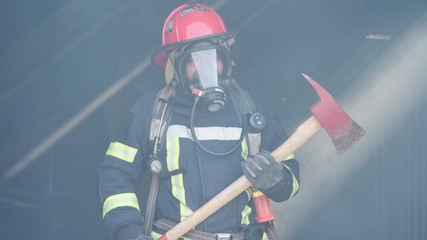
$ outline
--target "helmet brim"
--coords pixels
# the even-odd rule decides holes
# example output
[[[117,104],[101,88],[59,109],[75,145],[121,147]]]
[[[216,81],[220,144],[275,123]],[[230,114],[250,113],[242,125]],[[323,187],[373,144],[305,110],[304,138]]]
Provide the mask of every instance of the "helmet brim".
[[[202,39],[221,38],[228,39],[233,38],[236,36],[236,32],[223,32],[225,33],[214,34],[197,38],[195,38],[183,41],[173,43],[164,45],[156,49],[151,58],[152,63],[157,67],[163,69],[165,68],[167,60],[167,56],[166,52],[170,50],[174,49],[184,44],[197,41],[204,40]]]

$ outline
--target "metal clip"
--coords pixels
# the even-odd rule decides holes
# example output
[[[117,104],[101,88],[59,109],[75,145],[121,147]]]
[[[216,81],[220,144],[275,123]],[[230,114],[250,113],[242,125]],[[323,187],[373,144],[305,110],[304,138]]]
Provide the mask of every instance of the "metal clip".
[[[216,236],[216,240],[232,240],[232,234],[226,233],[217,233]]]

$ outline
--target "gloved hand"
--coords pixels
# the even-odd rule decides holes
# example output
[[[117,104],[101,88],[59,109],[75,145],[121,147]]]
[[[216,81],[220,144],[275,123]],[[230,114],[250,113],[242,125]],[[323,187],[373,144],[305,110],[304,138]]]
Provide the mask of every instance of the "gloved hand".
[[[143,232],[143,228],[141,225],[137,224],[129,224],[129,225],[122,227],[117,233],[117,235],[116,240],[155,240],[150,236],[144,235]]]
[[[270,153],[270,152],[262,150],[261,152],[249,158],[245,161],[241,162],[244,174],[256,189],[263,191],[268,189],[272,187],[278,183],[283,179],[283,166],[274,159]]]

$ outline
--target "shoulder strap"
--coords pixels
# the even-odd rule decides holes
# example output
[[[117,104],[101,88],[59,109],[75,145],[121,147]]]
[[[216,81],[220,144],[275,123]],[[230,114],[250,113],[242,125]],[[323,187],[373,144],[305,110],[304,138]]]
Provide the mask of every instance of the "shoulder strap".
[[[234,105],[238,112],[240,122],[244,125],[249,125],[245,119],[249,114],[256,112],[256,108],[254,103],[249,93],[244,90],[238,85],[233,78],[230,83],[230,87],[231,97]],[[248,147],[249,155],[253,155],[257,154],[260,150],[261,140],[261,132],[254,132],[248,131],[245,133],[246,137],[246,143]],[[245,130],[249,128],[249,126],[244,126]]]
[[[252,99],[248,93],[240,87],[234,79],[231,79],[230,82],[230,88],[229,88],[232,101],[233,101],[234,106],[237,110],[240,118],[245,115],[256,111],[256,108],[254,103]],[[244,119],[240,119],[241,123]]]
[[[165,123],[164,119],[165,120],[166,108],[168,98],[170,97],[175,90],[174,88],[169,85],[168,86],[159,91],[159,92],[154,103],[152,111],[152,119],[150,127],[150,141],[152,141],[156,139],[157,138],[161,137],[164,129],[164,125],[160,126],[160,125]]]
[[[276,240],[280,239],[278,237],[277,231],[274,225],[273,220],[267,222],[264,227],[264,230],[268,238],[268,240]]]
[[[167,106],[167,99],[171,96],[175,89],[169,85],[159,92],[154,103],[153,107],[152,116],[152,120],[150,126],[150,141],[154,143],[153,150],[149,157],[153,158],[160,155],[161,150],[165,141],[166,128],[168,127],[172,114],[169,110]],[[159,180],[157,174],[153,174],[152,171],[147,171],[152,174],[151,180],[150,188],[148,192],[148,196],[143,222],[144,234],[150,236],[151,234],[152,228],[156,205],[158,190]],[[148,166],[149,168],[152,166]]]

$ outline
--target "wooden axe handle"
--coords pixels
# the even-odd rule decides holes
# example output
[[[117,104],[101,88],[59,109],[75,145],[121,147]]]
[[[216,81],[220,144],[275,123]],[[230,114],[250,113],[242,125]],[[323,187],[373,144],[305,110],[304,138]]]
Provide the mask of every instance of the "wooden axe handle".
[[[186,219],[178,224],[163,235],[159,240],[175,240],[179,238],[210,216],[237,196],[251,186],[251,182],[244,176],[242,176],[234,182],[201,207]],[[322,128],[317,119],[312,115],[311,117],[301,124],[287,140],[271,153],[276,161],[280,162],[291,154],[293,153],[307,141]]]

